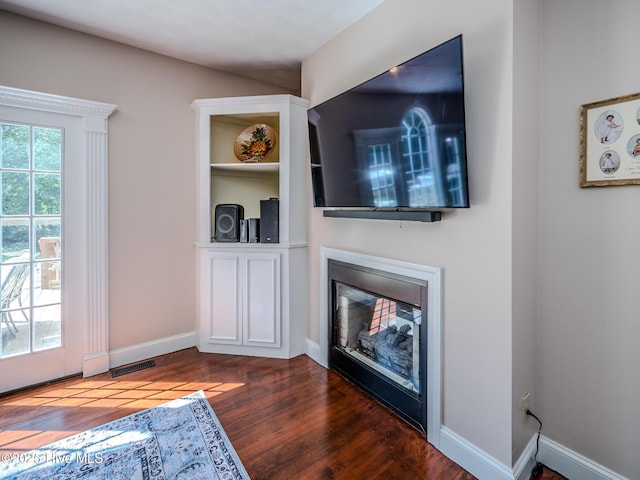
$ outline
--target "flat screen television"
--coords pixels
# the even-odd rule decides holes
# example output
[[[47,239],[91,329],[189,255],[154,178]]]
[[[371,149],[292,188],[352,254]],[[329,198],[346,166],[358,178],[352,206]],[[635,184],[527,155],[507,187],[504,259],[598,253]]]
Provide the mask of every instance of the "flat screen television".
[[[465,119],[462,34],[355,87],[308,110],[311,167],[314,203],[315,207],[335,207],[339,210],[365,212],[362,216],[377,218],[370,212],[438,211],[469,207]]]

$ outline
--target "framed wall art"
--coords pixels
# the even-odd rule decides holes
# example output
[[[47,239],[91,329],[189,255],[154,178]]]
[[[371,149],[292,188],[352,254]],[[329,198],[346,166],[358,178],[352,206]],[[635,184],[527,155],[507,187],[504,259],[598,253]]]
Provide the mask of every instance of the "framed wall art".
[[[580,187],[640,184],[640,93],[638,93],[582,105],[580,112]]]

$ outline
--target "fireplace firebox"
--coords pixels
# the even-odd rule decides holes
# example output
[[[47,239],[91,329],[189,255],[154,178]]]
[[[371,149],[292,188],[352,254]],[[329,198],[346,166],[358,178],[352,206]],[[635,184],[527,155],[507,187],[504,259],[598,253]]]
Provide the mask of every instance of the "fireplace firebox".
[[[427,281],[330,259],[328,263],[330,290],[329,366],[395,412],[425,435],[427,431],[427,403],[426,399],[427,371]]]

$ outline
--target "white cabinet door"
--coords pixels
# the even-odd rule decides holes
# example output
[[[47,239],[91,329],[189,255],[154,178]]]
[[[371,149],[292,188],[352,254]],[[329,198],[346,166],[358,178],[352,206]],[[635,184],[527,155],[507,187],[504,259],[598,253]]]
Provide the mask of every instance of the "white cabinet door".
[[[205,287],[208,294],[208,310],[209,314],[205,317],[207,321],[205,335],[208,342],[215,343],[238,345],[242,344],[242,312],[241,293],[240,289],[241,283],[240,257],[234,253],[215,252],[206,256],[207,263],[205,270],[209,285]]]
[[[279,348],[281,344],[281,270],[279,253],[226,251],[215,251],[204,255],[203,276],[203,297],[206,301],[202,317],[205,321],[201,328],[201,333],[206,343],[213,344]]]
[[[244,266],[243,270],[244,278],[243,299],[243,336],[245,345],[279,348],[281,336],[280,331],[281,324],[280,305],[280,255],[276,253],[254,253],[245,256],[243,260]]]

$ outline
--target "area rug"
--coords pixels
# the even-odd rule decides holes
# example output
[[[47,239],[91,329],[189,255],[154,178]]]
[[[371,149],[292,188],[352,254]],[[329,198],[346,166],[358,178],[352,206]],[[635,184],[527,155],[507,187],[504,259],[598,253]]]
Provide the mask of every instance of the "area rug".
[[[8,463],[0,463],[0,479],[31,480],[69,480],[73,479],[130,480],[206,480],[248,480],[249,477],[203,392],[199,391],[168,403],[131,415],[29,452],[18,454]]]

